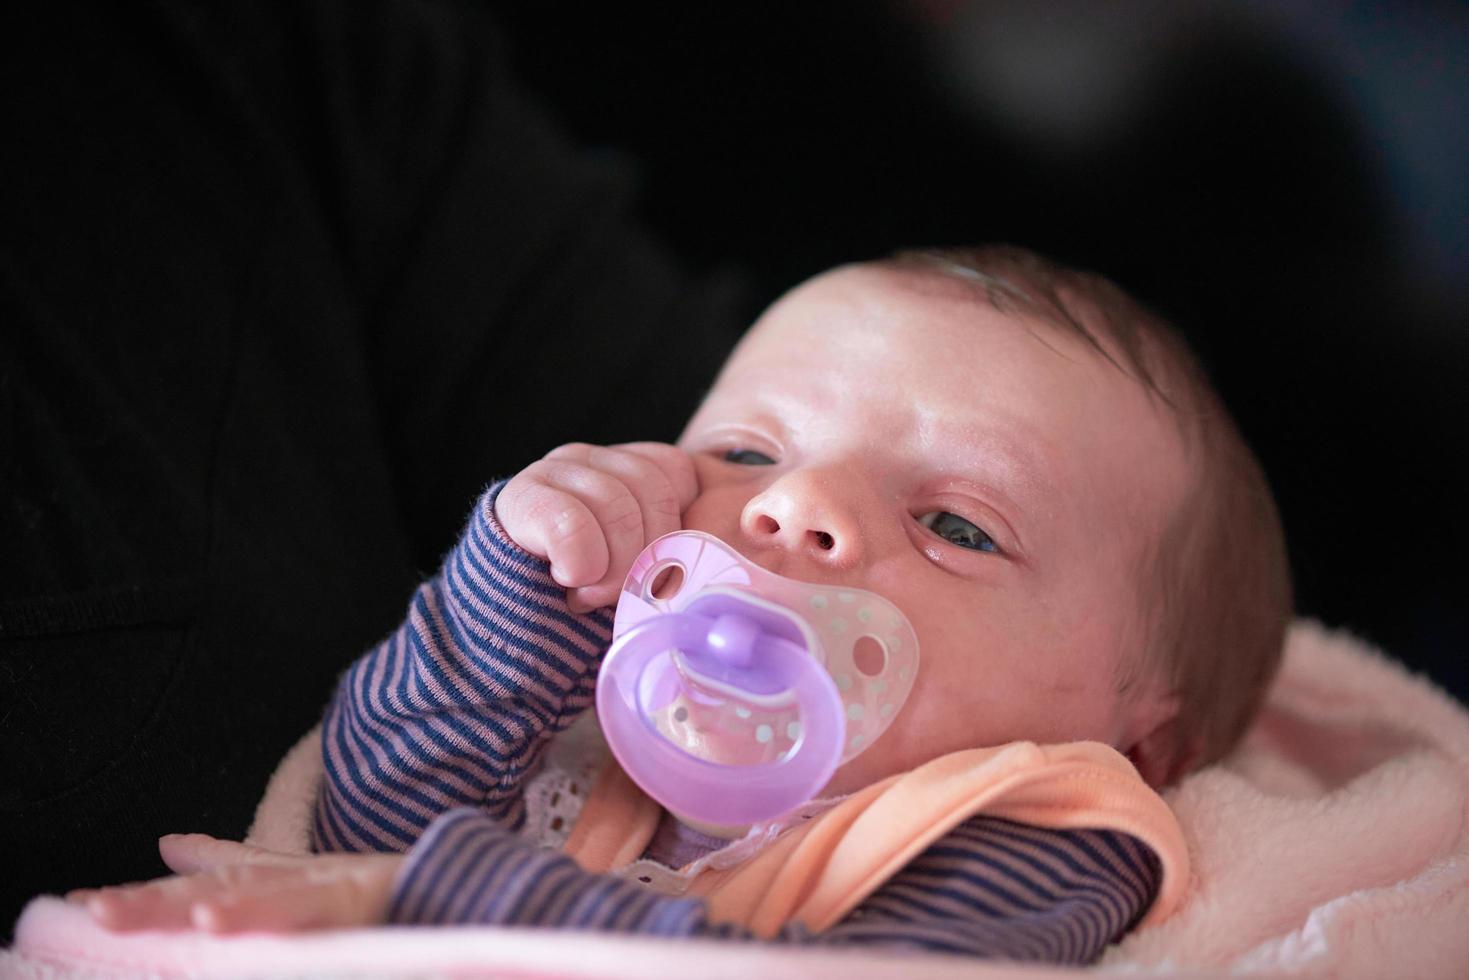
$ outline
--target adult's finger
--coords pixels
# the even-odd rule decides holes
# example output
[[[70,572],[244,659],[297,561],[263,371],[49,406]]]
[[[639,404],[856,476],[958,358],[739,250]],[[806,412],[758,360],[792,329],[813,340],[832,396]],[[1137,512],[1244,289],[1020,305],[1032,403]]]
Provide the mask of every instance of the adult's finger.
[[[170,876],[147,882],[102,888],[90,893],[82,903],[97,922],[106,928],[118,931],[149,929],[188,928],[191,923],[189,910],[194,902],[227,889],[241,887],[248,868],[230,867],[208,873],[180,876]]]
[[[129,931],[143,929],[184,929],[190,926],[189,910],[191,903],[184,894],[137,886],[123,886],[92,891],[81,903],[98,924],[112,931]]]
[[[285,931],[353,927],[379,923],[384,919],[393,877],[399,862],[392,856],[360,856],[352,868],[305,870],[272,883],[271,887],[237,891],[195,903],[190,914],[195,927],[218,933],[230,933],[253,930]]]
[[[299,862],[300,858],[233,841],[217,839],[205,834],[170,834],[160,838],[158,844],[161,858],[170,869],[179,874],[188,874],[223,866],[242,864],[289,864]]]

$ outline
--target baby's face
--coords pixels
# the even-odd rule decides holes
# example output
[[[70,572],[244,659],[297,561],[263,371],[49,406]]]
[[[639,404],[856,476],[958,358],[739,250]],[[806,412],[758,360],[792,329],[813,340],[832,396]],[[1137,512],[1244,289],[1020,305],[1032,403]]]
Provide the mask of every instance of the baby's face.
[[[1119,694],[1118,675],[1136,651],[1140,610],[1138,569],[1145,549],[1180,498],[1189,475],[1180,440],[1140,387],[1073,336],[1015,314],[996,312],[952,282],[859,265],[826,274],[794,290],[766,313],[737,348],[679,442],[695,459],[701,493],[685,516],[685,526],[715,534],[767,569],[795,579],[872,590],[902,607],[920,639],[919,667],[913,692],[882,738],[837,772],[825,793],[845,793],[951,751],[1021,739],[1048,743],[1093,738],[1125,751],[1173,712],[1161,686],[1146,680]]]

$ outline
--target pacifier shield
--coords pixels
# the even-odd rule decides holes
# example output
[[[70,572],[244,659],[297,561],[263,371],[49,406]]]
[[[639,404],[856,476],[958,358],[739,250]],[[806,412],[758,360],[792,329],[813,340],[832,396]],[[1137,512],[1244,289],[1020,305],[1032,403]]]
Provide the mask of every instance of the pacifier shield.
[[[917,637],[897,606],[870,592],[804,583],[767,572],[709,534],[681,530],[652,542],[639,556],[625,582],[614,623],[614,637],[597,682],[597,712],[609,745],[628,775],[656,800],[683,816],[715,823],[752,823],[778,815],[819,793],[838,765],[860,753],[883,733],[911,691],[917,664]]]

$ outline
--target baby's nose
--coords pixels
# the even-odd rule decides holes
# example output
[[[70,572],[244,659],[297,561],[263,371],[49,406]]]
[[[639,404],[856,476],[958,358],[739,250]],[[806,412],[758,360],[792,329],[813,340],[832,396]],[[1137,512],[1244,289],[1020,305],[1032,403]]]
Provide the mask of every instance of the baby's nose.
[[[805,471],[787,474],[748,502],[741,515],[741,529],[757,548],[776,547],[832,566],[851,567],[860,560],[862,547],[856,508],[842,487],[840,473]]]

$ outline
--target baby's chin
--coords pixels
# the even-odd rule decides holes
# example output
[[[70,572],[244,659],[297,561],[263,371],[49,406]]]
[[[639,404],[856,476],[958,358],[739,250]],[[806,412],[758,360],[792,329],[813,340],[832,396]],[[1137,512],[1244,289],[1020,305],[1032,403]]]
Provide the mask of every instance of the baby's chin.
[[[892,776],[904,774],[953,752],[982,747],[974,744],[939,744],[933,740],[914,739],[902,740],[902,733],[890,730],[866,751],[837,768],[830,780],[816,796],[817,800],[849,795]],[[896,734],[900,736],[889,743],[885,739]],[[1007,743],[1000,741],[991,744],[1000,745]]]
[[[815,796],[819,799],[846,796],[890,776],[905,772],[943,754],[938,752],[910,760],[896,757],[881,751],[882,746],[880,740],[868,751],[839,766],[824,788]]]

